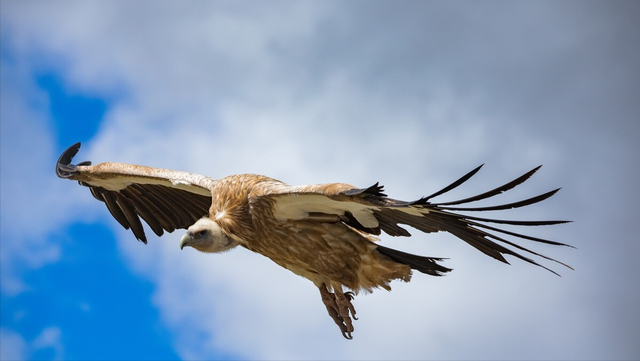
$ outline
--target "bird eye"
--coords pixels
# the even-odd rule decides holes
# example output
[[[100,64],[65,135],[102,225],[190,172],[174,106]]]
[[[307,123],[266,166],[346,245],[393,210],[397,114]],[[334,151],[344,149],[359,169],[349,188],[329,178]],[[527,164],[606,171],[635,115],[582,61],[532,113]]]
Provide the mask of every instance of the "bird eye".
[[[206,230],[201,230],[203,231],[199,231],[197,234],[197,237],[202,237],[206,236],[207,232]]]

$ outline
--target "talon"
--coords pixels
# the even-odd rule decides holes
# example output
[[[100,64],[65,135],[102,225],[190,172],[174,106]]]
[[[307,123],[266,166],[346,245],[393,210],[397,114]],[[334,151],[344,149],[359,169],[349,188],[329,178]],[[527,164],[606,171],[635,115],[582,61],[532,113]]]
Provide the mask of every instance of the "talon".
[[[351,302],[355,297],[354,293],[350,291],[343,294],[347,297],[347,304],[346,306],[351,314],[351,315],[355,320],[359,320],[358,319],[356,316],[355,318],[356,312],[355,308]]]
[[[354,307],[351,303],[350,301],[352,301],[355,297],[355,296],[354,292],[349,291],[344,293],[344,295],[348,298],[349,304],[348,306],[352,316],[354,320],[359,320],[357,319],[359,318],[355,317],[356,312]]]
[[[330,293],[324,285],[319,288],[322,300],[330,316],[338,326],[343,336],[347,339],[351,340],[354,329],[352,322],[352,318],[358,320],[355,316],[356,313],[355,308],[351,302],[355,296],[353,292],[337,293]]]

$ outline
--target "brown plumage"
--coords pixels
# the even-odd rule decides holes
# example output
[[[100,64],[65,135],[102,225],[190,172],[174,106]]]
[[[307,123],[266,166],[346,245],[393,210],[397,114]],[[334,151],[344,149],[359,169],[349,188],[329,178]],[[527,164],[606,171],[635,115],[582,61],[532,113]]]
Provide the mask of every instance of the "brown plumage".
[[[95,198],[105,203],[113,216],[122,226],[132,231],[139,241],[148,242],[140,219],[145,221],[157,236],[179,229],[188,230],[181,240],[181,248],[188,246],[204,252],[223,252],[239,245],[269,258],[279,265],[311,281],[318,287],[327,310],[346,338],[351,338],[355,309],[351,301],[359,290],[371,291],[380,287],[389,290],[391,280],[409,281],[413,270],[438,277],[451,270],[437,263],[443,259],[415,255],[381,246],[375,236],[385,233],[392,236],[411,236],[402,225],[407,225],[426,233],[444,231],[451,233],[487,255],[505,263],[504,255],[509,255],[557,273],[505,245],[571,268],[565,264],[527,249],[504,237],[509,236],[542,243],[566,246],[565,244],[502,230],[486,223],[493,223],[526,226],[559,224],[566,221],[521,221],[489,219],[460,214],[455,212],[492,211],[521,207],[539,202],[555,194],[558,189],[522,201],[487,207],[465,207],[467,203],[489,198],[521,184],[537,171],[538,167],[501,186],[473,197],[451,202],[431,203],[432,199],[457,187],[475,174],[480,166],[440,191],[412,202],[407,202],[388,198],[379,184],[364,189],[341,183],[301,186],[291,186],[271,178],[254,174],[235,175],[217,179],[191,173],[118,163],[104,163],[92,166],[90,162],[70,164],[80,147],[78,142],[63,153],[55,166],[58,177],[74,180],[89,188]]]

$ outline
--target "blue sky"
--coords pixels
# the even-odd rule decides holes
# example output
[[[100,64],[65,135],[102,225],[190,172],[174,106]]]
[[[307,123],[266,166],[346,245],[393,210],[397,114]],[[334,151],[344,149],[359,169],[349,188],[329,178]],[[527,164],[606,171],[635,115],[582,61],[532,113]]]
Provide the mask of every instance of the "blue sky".
[[[117,251],[114,234],[103,224],[73,223],[49,236],[47,242],[55,243],[59,248],[59,258],[34,272],[26,272],[23,276],[27,289],[15,295],[0,294],[2,305],[2,327],[21,334],[27,343],[20,352],[28,359],[178,359],[178,355],[170,345],[171,334],[160,322],[157,309],[150,307],[150,299],[153,292],[153,284],[132,274]],[[39,100],[26,98],[26,102],[33,102],[32,107],[49,115],[51,135],[55,143],[55,151],[60,152],[76,140],[90,141],[97,131],[107,108],[107,100],[66,91],[64,82],[53,73],[34,73],[32,78],[22,80],[32,82],[48,101],[47,105],[37,104]],[[11,58],[12,53],[8,50],[2,53]],[[230,357],[221,353],[222,358]],[[9,349],[13,347],[2,345]]]
[[[107,102],[105,99],[89,97],[85,95],[71,93],[64,88],[64,81],[58,79],[54,73],[38,75],[35,81],[38,88],[44,91],[49,101],[48,107],[48,111],[53,121],[53,128],[56,133],[56,141],[58,148],[65,149],[65,144],[73,144],[75,139],[91,139],[98,130],[99,125],[105,113],[107,106]],[[82,123],[77,120],[82,118]]]
[[[0,38],[1,201],[0,346],[2,359],[636,359],[640,352],[634,336],[640,333],[640,288],[633,286],[640,271],[636,258],[640,248],[634,226],[638,213],[639,154],[640,30],[634,15],[640,10],[635,2],[502,3],[498,2],[273,2],[268,4],[240,2],[47,2],[1,1]],[[365,187],[379,180],[393,198],[414,199],[437,190],[481,163],[486,164],[480,174],[450,197],[459,198],[490,189],[538,165],[545,164],[530,182],[513,190],[513,200],[563,186],[559,194],[529,210],[520,210],[512,216],[537,219],[570,218],[572,224],[531,230],[533,235],[569,243],[578,249],[539,246],[534,249],[575,266],[575,271],[559,269],[562,278],[515,260],[508,266],[494,261],[448,235],[417,235],[409,239],[382,239],[385,245],[416,253],[447,258],[452,274],[436,279],[417,274],[410,283],[392,283],[393,291],[359,295],[355,302],[359,314],[354,341],[344,341],[324,310],[314,285],[241,248],[218,256],[179,249],[180,230],[142,244],[118,225],[84,187],[55,177],[54,166],[61,151],[78,140],[84,142],[76,161],[115,161],[190,171],[216,177],[245,172],[264,174],[294,184],[345,182]]]

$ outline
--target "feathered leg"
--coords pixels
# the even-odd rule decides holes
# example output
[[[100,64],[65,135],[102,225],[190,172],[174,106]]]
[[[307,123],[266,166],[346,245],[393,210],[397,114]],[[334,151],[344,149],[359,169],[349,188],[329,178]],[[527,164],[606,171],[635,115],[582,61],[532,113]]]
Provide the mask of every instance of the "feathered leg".
[[[351,317],[357,321],[355,308],[351,302],[355,295],[351,292],[342,293],[337,291],[334,293],[329,292],[324,284],[319,287],[322,300],[327,309],[328,313],[340,329],[343,335],[347,339],[353,339],[351,334],[354,330],[354,329]]]

